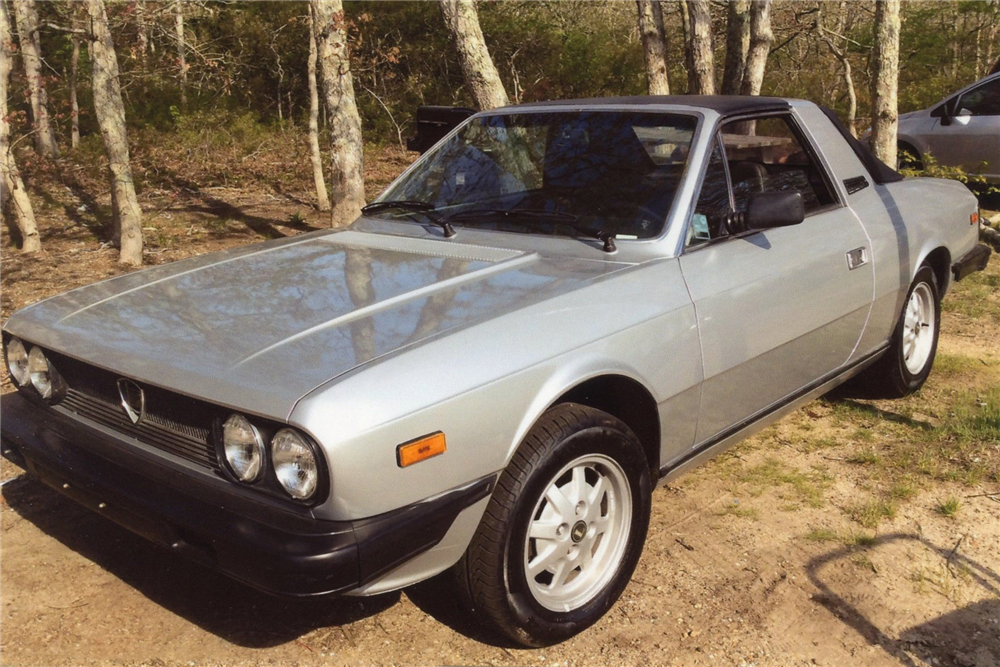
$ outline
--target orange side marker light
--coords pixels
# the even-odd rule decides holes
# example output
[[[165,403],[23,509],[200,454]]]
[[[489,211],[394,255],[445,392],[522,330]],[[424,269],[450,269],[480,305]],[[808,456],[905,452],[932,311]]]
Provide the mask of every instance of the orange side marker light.
[[[399,467],[404,468],[432,457],[445,453],[446,449],[446,440],[443,432],[436,432],[397,447],[397,463]]]

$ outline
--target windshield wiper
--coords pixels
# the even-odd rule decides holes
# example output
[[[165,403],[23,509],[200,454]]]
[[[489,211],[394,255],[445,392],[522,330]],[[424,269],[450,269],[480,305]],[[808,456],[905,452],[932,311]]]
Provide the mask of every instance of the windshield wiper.
[[[602,242],[604,251],[610,253],[617,250],[613,235],[605,230],[585,228],[575,224],[579,217],[570,213],[542,209],[524,208],[515,208],[513,209],[476,209],[459,212],[448,217],[448,221],[456,221],[469,220],[486,216],[541,220],[546,220],[571,229],[578,235],[596,239]]]
[[[429,203],[416,200],[385,200],[366,205],[361,210],[362,214],[367,214],[389,209],[399,209],[411,212],[420,212],[427,213],[436,210],[437,207]],[[442,221],[432,216],[428,215],[427,220],[431,223],[443,229],[445,238],[452,238],[456,233],[454,229],[448,221]]]

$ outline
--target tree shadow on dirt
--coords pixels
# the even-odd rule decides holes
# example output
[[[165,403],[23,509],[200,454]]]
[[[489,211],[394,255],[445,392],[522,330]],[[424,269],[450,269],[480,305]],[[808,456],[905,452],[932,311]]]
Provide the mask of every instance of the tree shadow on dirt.
[[[170,171],[166,171],[162,176],[175,190],[180,191],[196,201],[182,206],[181,210],[205,213],[225,219],[231,219],[241,223],[257,234],[267,239],[281,238],[289,235],[276,227],[281,226],[301,232],[315,231],[321,229],[298,219],[289,219],[283,220],[249,214],[238,206],[205,192],[198,184],[190,181]],[[289,195],[281,194],[287,199],[292,199]]]
[[[896,423],[916,429],[927,431],[931,430],[935,427],[931,423],[911,418],[901,414],[880,408],[872,404],[859,402],[853,398],[841,394],[831,393],[824,398],[832,403],[837,403],[851,408],[860,413],[886,421]]]
[[[315,629],[342,626],[376,615],[400,601],[399,592],[364,599],[348,598],[324,600],[288,600],[264,594],[209,569],[180,558],[175,554],[136,535],[51,490],[32,477],[25,476],[2,487],[3,498],[16,513],[70,549],[98,565],[164,608],[209,632],[240,646],[252,648],[265,648],[287,643]]]
[[[992,594],[994,598],[971,604],[906,630],[897,639],[890,636],[843,597],[834,592],[821,576],[824,566],[857,553],[854,547],[841,547],[811,559],[805,568],[810,581],[821,591],[813,599],[862,636],[873,646],[879,646],[909,667],[927,664],[961,667],[1000,664],[1000,636],[994,623],[1000,616],[1000,574],[988,567],[957,552],[960,543],[952,549],[939,547],[918,534],[894,533],[880,536],[866,550],[870,551],[886,544],[905,541],[921,544],[941,557],[948,571],[960,571]],[[919,656],[920,664],[911,656]]]

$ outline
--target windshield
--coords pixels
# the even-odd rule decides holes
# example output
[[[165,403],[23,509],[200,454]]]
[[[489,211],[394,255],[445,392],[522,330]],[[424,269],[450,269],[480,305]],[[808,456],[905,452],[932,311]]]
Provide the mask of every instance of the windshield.
[[[681,179],[697,122],[692,116],[623,112],[577,112],[494,115],[474,119],[381,195],[378,202],[408,201],[409,208],[382,208],[371,215],[394,219],[453,221],[456,227],[466,226],[524,233],[571,234],[582,229],[603,232],[621,239],[656,237],[661,233]],[[426,205],[415,211],[413,201]]]

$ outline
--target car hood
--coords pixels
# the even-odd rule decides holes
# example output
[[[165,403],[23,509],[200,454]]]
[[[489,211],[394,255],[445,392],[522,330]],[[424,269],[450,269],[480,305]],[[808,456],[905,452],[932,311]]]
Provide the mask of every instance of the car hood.
[[[15,313],[3,328],[31,342],[138,380],[264,416],[286,419],[297,401],[315,388],[355,368],[435,336],[571,290],[627,266],[616,262],[544,257],[521,251],[347,230],[342,232],[324,232],[197,258],[123,276],[48,299]],[[460,364],[461,349],[443,363]]]

